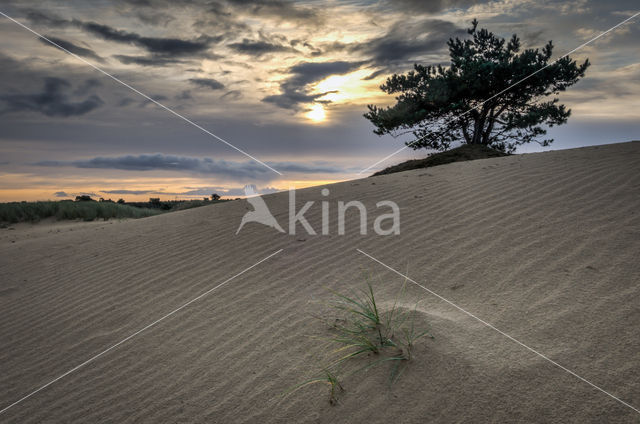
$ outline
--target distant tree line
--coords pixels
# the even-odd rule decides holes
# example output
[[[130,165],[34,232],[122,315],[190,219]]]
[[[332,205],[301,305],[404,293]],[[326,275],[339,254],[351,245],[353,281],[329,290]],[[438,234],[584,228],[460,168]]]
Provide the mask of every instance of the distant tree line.
[[[161,201],[160,198],[149,198],[149,201],[145,202],[127,202],[121,198],[115,202],[111,199],[100,198],[98,202],[105,203],[111,203],[124,204],[139,208],[155,209],[166,210],[164,211],[187,209],[194,207],[202,206],[209,203],[227,201],[221,199],[221,196],[215,193],[209,197],[205,197],[201,200],[171,200]],[[90,195],[79,195],[75,197],[75,202],[96,202]]]

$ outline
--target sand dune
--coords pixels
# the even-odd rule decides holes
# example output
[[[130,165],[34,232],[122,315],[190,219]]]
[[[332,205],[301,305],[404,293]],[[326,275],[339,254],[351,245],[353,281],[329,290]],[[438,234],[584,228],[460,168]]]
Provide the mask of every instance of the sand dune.
[[[375,368],[343,380],[346,391],[336,406],[329,406],[326,386],[311,385],[280,401],[280,392],[314,374],[327,353],[313,336],[326,334],[327,328],[308,313],[323,313],[328,288],[344,291],[364,285],[364,273],[372,274],[379,299],[392,299],[403,279],[356,251],[361,249],[631,405],[640,409],[640,145],[635,142],[459,163],[330,185],[330,196],[322,198],[319,187],[297,191],[298,203],[317,201],[306,215],[313,228],[321,228],[320,201],[361,200],[373,213],[379,200],[394,200],[401,208],[401,235],[395,236],[359,235],[356,214],[349,214],[344,237],[331,230],[331,235],[285,234],[253,222],[234,235],[248,204],[237,201],[132,221],[87,224],[71,231],[33,232],[1,230],[0,245],[0,410],[281,248],[282,252],[1,414],[0,421],[20,423],[59,422],[355,423],[492,422],[640,422],[640,414],[415,286],[409,285],[407,307],[420,299],[420,319],[429,324],[435,338],[422,340],[408,369],[391,389],[387,388],[387,371]],[[263,197],[282,226],[288,214],[287,192]],[[376,215],[369,215],[369,230]]]

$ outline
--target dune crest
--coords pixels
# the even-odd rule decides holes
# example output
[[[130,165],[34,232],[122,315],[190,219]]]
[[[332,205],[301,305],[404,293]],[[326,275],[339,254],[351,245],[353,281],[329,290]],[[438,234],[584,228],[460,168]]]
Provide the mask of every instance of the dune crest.
[[[373,210],[378,200],[394,200],[402,210],[399,236],[359,235],[357,214],[347,214],[346,235],[292,236],[260,224],[248,223],[235,235],[248,204],[241,200],[137,220],[83,226],[72,231],[25,233],[3,229],[0,241],[0,341],[0,409],[280,248],[283,252],[154,327],[5,412],[1,422],[205,422],[209,423],[458,422],[638,422],[638,414],[416,287],[407,285],[407,308],[422,298],[418,310],[436,338],[420,341],[410,366],[390,391],[386,386],[388,374],[374,369],[345,380],[345,394],[334,408],[327,403],[325,387],[311,386],[278,403],[278,395],[316,370],[323,352],[310,336],[327,330],[307,312],[324,312],[314,302],[330,299],[326,287],[343,292],[364,286],[366,274],[375,276],[376,295],[385,303],[394,298],[403,280],[356,251],[360,248],[565,366],[632,405],[640,407],[640,315],[638,307],[640,299],[640,143],[634,142],[470,161],[332,184],[329,200],[358,200]],[[288,193],[261,196],[276,219],[286,216]],[[297,192],[297,202],[323,199],[318,186]],[[305,216],[312,226],[319,229],[322,217],[319,208]]]

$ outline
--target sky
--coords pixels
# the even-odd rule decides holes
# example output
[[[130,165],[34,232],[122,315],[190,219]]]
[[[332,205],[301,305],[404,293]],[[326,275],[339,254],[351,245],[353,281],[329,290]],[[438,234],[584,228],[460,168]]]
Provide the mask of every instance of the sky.
[[[415,63],[448,65],[447,39],[465,36],[471,20],[477,17],[480,26],[506,38],[516,32],[525,47],[541,48],[550,39],[555,43],[554,57],[559,57],[639,11],[638,1],[457,0],[319,1],[261,0],[129,0],[97,1],[1,0],[0,11],[83,59],[77,59],[1,15],[0,21],[0,201],[67,199],[80,194],[128,200],[200,198],[215,193],[232,198],[243,194],[243,185],[254,184],[261,193],[360,178],[359,172],[411,141],[410,135],[396,138],[372,134],[373,125],[363,117],[368,104],[391,105],[395,101],[378,88],[391,74],[408,72]],[[586,77],[559,97],[573,112],[568,124],[549,130],[555,142],[545,149],[534,143],[517,149],[520,153],[640,140],[640,16],[571,55],[573,59],[591,61]],[[369,172],[411,158],[424,157],[429,151],[406,149]],[[137,90],[190,121],[182,119],[131,89]]]

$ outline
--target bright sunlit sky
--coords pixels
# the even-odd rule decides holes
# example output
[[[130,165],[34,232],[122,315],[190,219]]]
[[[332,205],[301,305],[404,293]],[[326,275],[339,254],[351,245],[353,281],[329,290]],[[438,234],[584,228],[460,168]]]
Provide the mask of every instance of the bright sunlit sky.
[[[236,197],[245,184],[255,184],[262,193],[356,178],[357,172],[399,148],[411,137],[377,137],[363,115],[367,104],[387,105],[394,102],[378,88],[391,73],[409,71],[414,63],[447,65],[446,41],[451,37],[465,37],[470,20],[477,17],[481,26],[505,37],[517,32],[525,47],[541,47],[550,39],[554,41],[556,58],[639,11],[638,1],[593,1],[502,0],[486,2],[467,0],[340,1],[236,0],[204,1],[162,0],[68,1],[0,1],[0,10],[283,173],[277,174],[176,117],[75,58],[50,45],[0,15],[0,201],[62,199],[82,194],[114,199],[139,200],[157,196],[166,199],[201,197],[215,193]],[[560,149],[640,139],[640,17],[572,55],[577,59],[590,58],[592,65],[584,79],[560,97],[573,112],[568,124],[549,132],[556,142],[549,149]],[[428,151],[408,149],[378,167],[425,155]],[[520,148],[519,153],[543,150],[538,144]]]

